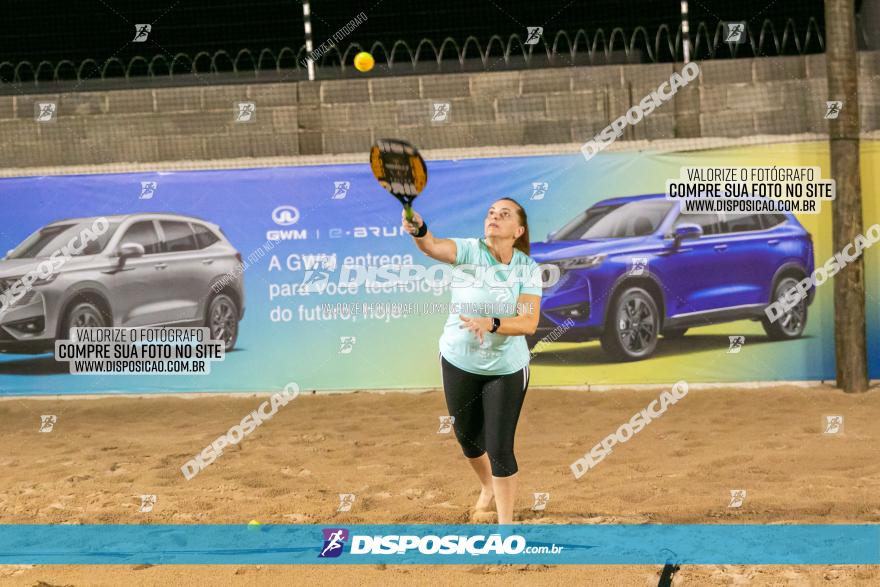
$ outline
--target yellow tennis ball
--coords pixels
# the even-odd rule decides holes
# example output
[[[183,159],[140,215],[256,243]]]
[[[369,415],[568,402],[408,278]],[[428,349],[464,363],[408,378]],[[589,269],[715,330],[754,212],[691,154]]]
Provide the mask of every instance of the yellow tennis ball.
[[[375,62],[373,57],[370,53],[366,52],[360,52],[355,56],[354,61],[354,65],[357,70],[362,72],[366,72],[371,70],[374,66]]]
[[[260,529],[261,524],[256,520],[251,520],[248,524],[248,529],[251,530],[256,530]]]

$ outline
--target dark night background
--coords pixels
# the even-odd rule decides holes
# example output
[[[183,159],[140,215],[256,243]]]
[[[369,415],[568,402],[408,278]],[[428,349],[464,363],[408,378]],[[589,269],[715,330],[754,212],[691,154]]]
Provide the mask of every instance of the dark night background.
[[[21,0],[3,0],[0,24],[0,62],[80,60],[91,58],[101,61],[113,56],[125,61],[136,55],[212,52],[222,49],[233,54],[246,47],[254,52],[267,47],[277,52],[286,45],[297,49],[304,43],[301,3],[295,0],[168,0],[149,2],[129,0],[79,0],[75,2],[25,2]],[[369,18],[347,39],[368,46],[375,40],[389,45],[401,38],[413,47],[425,36],[438,43],[448,35],[461,43],[471,34],[485,42],[494,33],[506,39],[512,33],[524,34],[526,26],[544,25],[546,38],[562,28],[572,34],[581,27],[590,33],[602,27],[608,35],[615,26],[628,33],[641,24],[652,37],[662,23],[675,29],[680,22],[679,0],[446,0],[430,3],[395,0],[366,1],[316,0],[311,4],[315,45],[319,45],[362,10]],[[691,31],[701,20],[711,24],[711,32],[719,20],[747,20],[755,29],[765,18],[772,20],[780,38],[787,19],[792,18],[802,39],[811,15],[823,28],[823,2],[816,0],[757,0],[695,1],[690,2]],[[154,23],[148,42],[131,44],[136,23]]]

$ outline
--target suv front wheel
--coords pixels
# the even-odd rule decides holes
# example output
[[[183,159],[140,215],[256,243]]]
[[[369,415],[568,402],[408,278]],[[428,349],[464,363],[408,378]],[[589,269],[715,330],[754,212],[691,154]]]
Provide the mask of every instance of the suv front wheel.
[[[659,313],[655,302],[650,294],[642,288],[630,287],[618,294],[613,300],[601,338],[601,344],[604,351],[614,359],[620,361],[629,361],[642,359],[651,355],[656,348],[659,326]]]
[[[80,327],[106,327],[111,325],[111,320],[96,304],[86,301],[82,301],[77,303],[66,312],[61,331],[67,340],[72,340],[72,329]]]
[[[767,335],[774,340],[787,340],[800,337],[804,331],[807,318],[807,303],[805,299],[800,302],[780,316],[777,320],[771,322],[766,316],[762,317],[762,324]],[[777,285],[772,299],[776,301],[788,291],[796,286],[799,281],[792,277],[784,277]]]
[[[234,300],[227,295],[221,293],[212,298],[207,312],[206,327],[210,328],[211,336],[212,340],[222,341],[227,352],[233,349],[237,339],[239,310]]]

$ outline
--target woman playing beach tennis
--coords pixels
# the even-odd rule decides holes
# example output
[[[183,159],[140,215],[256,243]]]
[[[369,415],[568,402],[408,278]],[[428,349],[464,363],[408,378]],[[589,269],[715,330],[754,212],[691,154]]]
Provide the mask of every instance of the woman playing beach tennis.
[[[479,478],[481,489],[474,513],[490,512],[494,498],[499,524],[512,524],[518,466],[514,454],[514,435],[529,381],[529,350],[524,336],[535,333],[540,313],[541,280],[537,265],[529,256],[529,236],[526,212],[514,199],[502,198],[492,204],[484,220],[484,238],[437,238],[429,231],[423,219],[414,212],[410,223],[403,215],[403,228],[411,233],[418,248],[428,256],[454,266],[459,277],[453,280],[450,313],[439,342],[442,378],[449,415],[454,417],[453,427],[464,454]]]

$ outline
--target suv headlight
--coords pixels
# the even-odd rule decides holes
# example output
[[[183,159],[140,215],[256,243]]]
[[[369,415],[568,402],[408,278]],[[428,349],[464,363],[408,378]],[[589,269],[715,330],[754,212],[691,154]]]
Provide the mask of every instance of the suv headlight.
[[[58,278],[59,272],[54,270],[48,277],[44,278],[38,277],[34,274],[32,280],[25,280],[25,276],[13,278],[9,278],[5,280],[0,279],[0,292],[12,289],[14,285],[18,284],[17,290],[22,291],[29,290],[34,287],[39,286],[46,285]]]
[[[57,271],[53,271],[48,277],[44,278],[36,278],[31,284],[32,287],[46,285],[52,282],[57,278],[59,273]]]
[[[35,295],[34,288],[40,286],[48,284],[55,280],[58,276],[58,272],[54,272],[45,278],[36,278],[28,284],[23,279],[24,277],[0,279],[0,294],[5,296],[8,304],[16,303],[20,304],[29,303]]]
[[[591,268],[599,265],[607,256],[607,254],[597,254],[588,256],[576,257],[560,260],[558,263],[561,270],[566,271],[576,269],[582,269]]]

